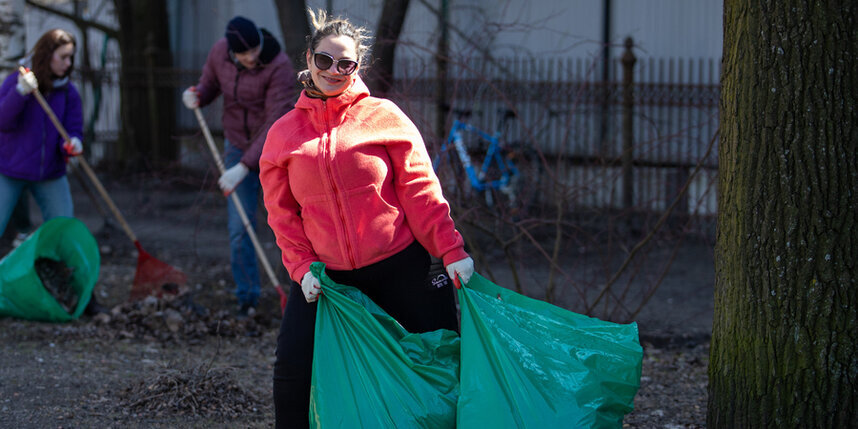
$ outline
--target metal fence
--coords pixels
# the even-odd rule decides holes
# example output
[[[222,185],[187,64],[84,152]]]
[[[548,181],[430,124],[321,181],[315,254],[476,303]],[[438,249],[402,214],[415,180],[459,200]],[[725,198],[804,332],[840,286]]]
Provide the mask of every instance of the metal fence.
[[[469,122],[484,130],[494,131],[501,113],[508,109],[515,112],[518,125],[508,130],[505,137],[511,141],[525,141],[537,147],[562,183],[574,193],[570,210],[611,209],[638,211],[662,211],[671,205],[681,189],[688,183],[687,191],[677,203],[675,213],[709,218],[716,213],[717,144],[720,62],[714,59],[639,59],[624,66],[621,57],[611,62],[608,83],[602,80],[602,64],[596,59],[576,58],[572,59],[504,59],[482,64],[476,59],[465,59],[449,65],[447,86],[448,102],[455,109],[474,110]],[[413,62],[400,65],[408,77],[398,81],[391,97],[418,123],[432,151],[441,140],[435,127],[437,114],[448,114],[437,108],[437,90],[433,63]],[[624,123],[625,112],[630,112],[630,120]]]
[[[506,59],[460,58],[449,66],[446,88],[447,101],[453,108],[474,110],[469,121],[481,129],[493,131],[503,110],[513,110],[518,118],[504,136],[510,141],[525,141],[537,147],[552,167],[553,177],[574,192],[570,209],[579,211],[612,209],[657,212],[670,206],[680,190],[688,183],[687,191],[676,207],[677,212],[703,219],[716,214],[717,143],[720,61],[715,59],[666,59],[638,58],[625,66],[620,56],[608,64],[608,81],[603,80],[603,64],[592,58],[546,59]],[[396,63],[399,77],[389,95],[415,122],[422,131],[430,151],[435,151],[447,132],[438,128],[438,114],[446,115],[445,122],[449,127],[451,115],[438,109],[436,70],[431,59]],[[85,122],[92,135],[94,156],[118,137],[121,122],[119,104],[119,62],[114,60],[84,83],[80,72],[77,78],[84,102]],[[173,87],[176,102],[180,106],[182,90],[197,81],[199,70],[159,70],[157,85]],[[198,132],[193,114],[181,107],[176,120],[179,135]],[[221,103],[205,108],[213,132],[219,133]],[[696,167],[699,173],[688,181]]]

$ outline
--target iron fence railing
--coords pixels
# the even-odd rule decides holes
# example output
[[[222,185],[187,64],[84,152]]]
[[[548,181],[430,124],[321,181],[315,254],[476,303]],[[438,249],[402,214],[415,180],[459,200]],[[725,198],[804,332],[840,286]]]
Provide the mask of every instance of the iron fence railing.
[[[450,65],[446,85],[447,103],[456,109],[475,110],[468,121],[483,130],[493,130],[503,110],[514,110],[518,125],[507,130],[506,138],[511,141],[525,141],[537,148],[555,169],[556,177],[577,196],[571,201],[572,209],[602,208],[651,211],[667,209],[689,179],[688,189],[677,205],[678,212],[698,216],[710,216],[716,213],[718,103],[720,95],[718,60],[643,60],[624,65],[619,58],[610,65],[612,80],[606,83],[600,80],[602,65],[596,60],[579,58],[560,61],[529,59],[496,60],[493,67],[474,68],[475,61],[464,60]],[[401,66],[409,78],[398,80],[390,96],[417,122],[431,150],[443,139],[451,118],[446,118],[447,127],[439,132],[436,128],[438,114],[450,116],[450,112],[439,108],[433,64],[413,60]],[[624,121],[625,112],[631,112],[631,121]],[[699,163],[699,173],[694,177],[690,176]]]
[[[715,184],[717,177],[717,140],[720,62],[715,59],[639,59],[625,65],[619,57],[609,64],[611,81],[601,81],[603,64],[590,58],[556,59],[498,59],[488,62],[464,58],[451,64],[446,82],[447,104],[455,108],[467,108],[477,112],[468,120],[481,129],[493,130],[504,110],[513,110],[518,119],[505,135],[505,139],[533,144],[552,166],[554,178],[576,192],[571,209],[602,209],[662,210],[669,206],[698,163],[703,170],[691,181],[679,207],[681,212],[695,216],[710,216],[716,213]],[[431,60],[410,60],[397,62],[398,78],[388,96],[412,118],[421,130],[430,151],[436,150],[446,131],[437,129],[439,114],[449,127],[451,119],[449,111],[441,111],[436,96],[439,83]],[[119,63],[113,58],[102,70],[77,72],[75,78],[83,97],[86,124],[92,140],[106,146],[118,138],[121,125]],[[131,87],[145,87],[153,81],[158,88],[173,88],[176,106],[181,106],[181,92],[198,80],[200,70],[157,69],[151,71],[155,78],[145,70],[128,70],[122,84]],[[179,135],[197,133],[197,125],[192,112],[178,107],[175,127]],[[204,110],[214,133],[221,133],[219,121],[221,105],[219,101]],[[632,120],[624,122],[624,114],[629,112]]]

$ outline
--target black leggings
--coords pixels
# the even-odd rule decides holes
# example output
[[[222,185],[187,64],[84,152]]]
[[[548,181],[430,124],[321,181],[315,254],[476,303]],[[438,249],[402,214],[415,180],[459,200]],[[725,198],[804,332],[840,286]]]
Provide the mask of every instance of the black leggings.
[[[458,322],[454,291],[450,284],[439,288],[433,285],[429,279],[430,257],[427,251],[416,241],[408,248],[376,264],[350,271],[325,270],[329,277],[336,282],[358,288],[407,329],[411,333],[427,332],[442,328],[458,331]],[[279,333],[274,367],[273,390],[275,408],[276,428],[305,428],[309,426],[309,409],[316,303],[308,304],[303,295],[300,285],[293,282]]]

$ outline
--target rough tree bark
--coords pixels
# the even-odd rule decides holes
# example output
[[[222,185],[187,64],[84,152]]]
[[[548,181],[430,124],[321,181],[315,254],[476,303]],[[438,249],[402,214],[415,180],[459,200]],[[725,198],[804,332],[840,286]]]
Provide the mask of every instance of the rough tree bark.
[[[395,50],[406,16],[410,0],[384,0],[381,14],[376,32],[375,40],[371,50],[373,59],[372,64],[368,64],[367,84],[376,96],[384,96],[389,92],[393,85]]]
[[[716,253],[715,309],[710,364],[708,428],[773,427],[852,427],[858,419],[858,261],[858,204],[856,200],[858,184],[858,4],[848,1],[725,0],[721,118],[719,214]]]
[[[310,33],[310,28],[307,16],[307,6],[305,0],[275,0],[275,5],[278,11],[280,25],[284,40],[284,50],[292,62],[296,70],[302,70],[307,67],[304,54],[306,50],[306,38]]]
[[[174,85],[163,76],[168,76],[172,68],[172,59],[168,33],[164,24],[167,20],[166,0],[113,0],[120,27],[119,40],[122,56],[121,89],[122,93],[121,106],[122,127],[120,144],[116,153],[109,153],[110,158],[118,162],[115,166],[137,170],[164,167],[178,160],[179,144],[173,139],[175,122],[175,102]]]

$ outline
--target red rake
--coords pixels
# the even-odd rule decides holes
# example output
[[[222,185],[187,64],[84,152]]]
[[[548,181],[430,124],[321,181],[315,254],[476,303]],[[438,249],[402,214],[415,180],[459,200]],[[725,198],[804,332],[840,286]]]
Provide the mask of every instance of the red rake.
[[[83,156],[78,156],[78,163],[92,182],[127,235],[134,244],[138,251],[138,259],[137,268],[129,299],[133,301],[138,300],[150,295],[161,297],[164,293],[177,294],[180,288],[186,285],[187,277],[183,272],[153,257],[143,249],[130,227]],[[38,89],[36,88],[33,94],[52,122],[64,140],[69,141],[70,137]],[[27,73],[27,68],[19,67],[19,73]]]
[[[258,257],[262,264],[268,276],[270,281],[277,291],[280,298],[281,312],[285,311],[288,295],[281,284],[280,285],[268,260],[261,246],[244,209],[236,193],[232,192],[229,196],[233,203],[253,244]],[[209,128],[199,108],[194,108],[194,113],[198,121],[212,155],[221,174],[225,173],[225,166],[216,147]]]
[[[153,257],[144,250],[137,240],[134,243],[138,251],[138,260],[137,269],[134,280],[129,299],[135,301],[150,295],[160,297],[165,293],[176,295],[180,288],[186,285],[187,277],[184,273],[173,267]]]

